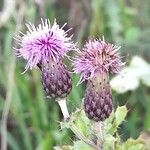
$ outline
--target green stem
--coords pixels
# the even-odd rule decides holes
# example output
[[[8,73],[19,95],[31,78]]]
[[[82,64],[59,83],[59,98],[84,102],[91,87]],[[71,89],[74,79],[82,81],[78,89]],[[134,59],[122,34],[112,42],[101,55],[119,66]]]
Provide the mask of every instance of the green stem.
[[[94,143],[85,137],[78,129],[73,123],[71,126],[70,124],[70,128],[73,132],[79,139],[83,141],[87,144],[93,147],[97,150],[101,150],[101,148],[96,145],[94,144],[96,143]]]
[[[97,138],[97,146],[101,148],[101,150],[103,149],[103,143],[104,139],[103,135],[102,124],[103,126],[102,122],[93,122],[93,131]]]

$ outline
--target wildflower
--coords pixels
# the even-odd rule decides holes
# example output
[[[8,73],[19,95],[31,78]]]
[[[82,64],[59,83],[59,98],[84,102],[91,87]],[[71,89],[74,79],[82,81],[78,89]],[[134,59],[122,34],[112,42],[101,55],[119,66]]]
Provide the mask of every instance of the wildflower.
[[[25,71],[29,70],[27,69],[32,69],[38,66],[40,69],[42,73],[42,81],[44,89],[47,95],[52,97],[56,99],[63,98],[64,98],[68,95],[71,90],[72,85],[70,76],[65,66],[62,62],[62,60],[66,55],[67,57],[67,52],[73,49],[74,48],[74,44],[71,40],[71,35],[70,38],[67,34],[67,33],[70,29],[66,31],[62,30],[66,24],[65,24],[60,28],[58,24],[54,21],[53,25],[51,25],[49,20],[47,19],[46,18],[44,22],[41,18],[42,23],[37,26],[39,27],[36,27],[32,24],[30,23],[26,25],[28,29],[29,30],[25,33],[27,34],[21,33],[21,36],[16,36],[16,38],[15,38],[18,42],[20,46],[19,49],[15,48],[17,57],[23,57],[26,61],[27,59],[27,64],[25,68]]]
[[[79,84],[86,80],[88,81],[86,90],[84,98],[84,108],[86,113],[90,120],[91,119],[97,121],[103,121],[107,118],[108,118],[113,109],[111,88],[109,84],[109,73],[119,73],[123,65],[123,64],[119,55],[118,50],[121,47],[118,47],[112,44],[108,43],[107,44],[104,40],[98,39],[94,40],[89,40],[85,45],[83,49],[83,51],[78,51],[78,55],[75,59],[74,57],[73,66],[74,72],[80,74],[80,79],[78,84]]]

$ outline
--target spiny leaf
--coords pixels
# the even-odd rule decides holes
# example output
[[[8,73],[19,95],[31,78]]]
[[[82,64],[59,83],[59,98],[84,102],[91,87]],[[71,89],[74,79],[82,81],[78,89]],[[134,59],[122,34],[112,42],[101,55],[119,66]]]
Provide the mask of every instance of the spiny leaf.
[[[116,125],[117,127],[124,121],[128,111],[126,107],[127,106],[120,106],[122,107],[118,107],[115,113]]]

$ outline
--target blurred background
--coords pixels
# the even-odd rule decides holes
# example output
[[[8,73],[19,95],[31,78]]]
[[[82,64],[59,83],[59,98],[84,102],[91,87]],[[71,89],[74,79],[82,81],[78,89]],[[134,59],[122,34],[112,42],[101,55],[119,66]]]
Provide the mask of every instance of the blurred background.
[[[14,150],[51,150],[55,145],[70,144],[73,142],[74,136],[70,130],[65,130],[61,131],[59,127],[59,123],[63,118],[57,103],[52,100],[45,98],[40,79],[40,72],[37,70],[29,71],[22,75],[21,73],[24,71],[25,61],[22,59],[16,59],[13,48],[15,44],[13,37],[18,31],[26,32],[25,23],[30,22],[38,24],[41,18],[49,18],[52,23],[55,17],[61,26],[66,22],[68,23],[65,29],[72,27],[72,31],[68,34],[74,34],[73,39],[77,42],[79,47],[82,47],[88,37],[100,37],[105,36],[105,40],[121,46],[120,52],[126,62],[126,66],[121,76],[111,76],[111,83],[113,91],[113,98],[115,106],[126,104],[129,110],[128,115],[125,122],[120,126],[119,131],[123,141],[130,137],[136,138],[140,136],[149,138],[150,124],[150,18],[150,1],[148,0],[140,1],[142,0],[0,0],[0,110],[1,122],[0,120],[1,134],[1,149],[5,150],[6,141],[8,141],[7,145],[7,149]],[[68,100],[69,112],[73,111],[82,104],[82,99],[85,89],[85,85],[76,86],[79,76],[73,74],[72,78],[73,84],[73,88]],[[66,62],[71,71],[70,65],[66,59]]]

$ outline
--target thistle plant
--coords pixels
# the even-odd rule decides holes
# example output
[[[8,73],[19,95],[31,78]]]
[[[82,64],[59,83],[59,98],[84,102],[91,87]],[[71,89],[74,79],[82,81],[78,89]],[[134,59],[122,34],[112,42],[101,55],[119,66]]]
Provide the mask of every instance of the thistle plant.
[[[24,73],[29,69],[31,70],[38,67],[41,73],[41,77],[43,88],[47,96],[51,97],[57,101],[62,111],[64,118],[64,122],[61,122],[61,129],[68,128],[72,130],[77,137],[78,137],[79,141],[75,141],[73,146],[55,147],[54,149],[58,150],[69,149],[69,150],[76,149],[82,149],[85,145],[85,149],[108,150],[127,150],[129,144],[133,145],[132,141],[125,143],[123,149],[122,148],[122,144],[118,134],[117,129],[124,119],[127,113],[127,110],[125,106],[119,107],[117,108],[116,113],[113,108],[112,95],[111,88],[109,82],[109,75],[119,73],[122,68],[124,64],[121,60],[121,56],[119,55],[118,51],[120,47],[114,45],[109,43],[105,42],[104,38],[102,39],[92,39],[87,42],[82,50],[76,50],[78,55],[73,58],[73,67],[74,73],[80,74],[80,79],[78,83],[80,85],[83,81],[87,81],[86,91],[83,99],[84,101],[84,112],[82,109],[78,109],[70,115],[69,115],[66,103],[67,96],[71,92],[72,86],[71,77],[67,68],[63,62],[63,58],[67,56],[67,53],[71,50],[75,50],[75,45],[72,40],[67,33],[70,29],[64,32],[64,28],[65,24],[60,28],[56,21],[51,25],[49,19],[43,20],[41,18],[41,23],[36,27],[32,23],[26,24],[28,30],[25,34],[21,32],[15,38],[19,44],[19,48],[14,48],[15,52],[18,57],[23,57],[27,62]],[[140,141],[135,141],[135,149],[143,147],[143,143]],[[103,128],[100,128],[101,122],[103,122]],[[81,123],[84,127],[84,129],[81,129]]]

